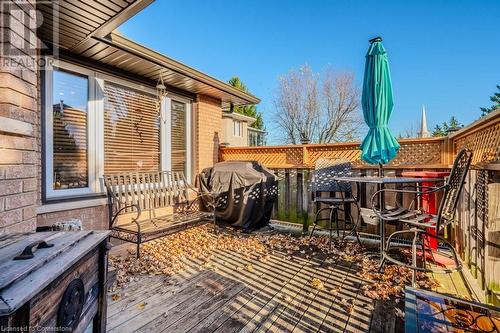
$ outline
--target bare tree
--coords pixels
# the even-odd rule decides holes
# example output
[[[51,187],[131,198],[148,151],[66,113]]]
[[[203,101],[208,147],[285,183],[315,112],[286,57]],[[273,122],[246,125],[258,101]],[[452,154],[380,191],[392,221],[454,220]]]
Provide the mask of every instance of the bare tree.
[[[326,143],[352,140],[357,138],[359,128],[362,122],[359,110],[360,91],[355,85],[354,75],[350,73],[336,73],[331,69],[326,69],[322,75],[314,73],[310,66],[304,65],[298,70],[292,70],[287,75],[280,78],[276,96],[274,100],[276,124],[282,131],[283,140],[288,143],[297,144],[305,141],[319,143]]]
[[[410,124],[402,131],[404,132],[399,132],[398,137],[399,139],[404,138],[415,138],[419,137],[418,132],[419,131],[415,128],[414,124]]]

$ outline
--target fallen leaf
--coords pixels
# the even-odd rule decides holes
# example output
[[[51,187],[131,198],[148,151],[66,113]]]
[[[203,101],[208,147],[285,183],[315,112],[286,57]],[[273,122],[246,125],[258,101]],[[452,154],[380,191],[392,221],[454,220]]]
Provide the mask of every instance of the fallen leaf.
[[[320,290],[324,288],[324,284],[323,283],[320,279],[316,278],[313,278],[310,283],[312,287],[317,288],[315,289],[320,289]]]
[[[335,287],[337,288],[333,288],[329,291],[331,292],[329,293],[336,294],[339,292],[340,288],[341,287]]]

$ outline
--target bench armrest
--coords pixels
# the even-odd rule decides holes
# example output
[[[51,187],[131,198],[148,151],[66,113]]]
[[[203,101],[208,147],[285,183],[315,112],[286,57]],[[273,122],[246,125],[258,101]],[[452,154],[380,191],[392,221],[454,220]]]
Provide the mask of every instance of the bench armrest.
[[[139,233],[140,231],[140,227],[138,221],[140,214],[141,216],[141,211],[140,207],[136,204],[132,204],[120,208],[113,216],[113,217],[110,222],[109,228],[111,229],[116,221],[116,220],[120,214],[122,212],[127,209],[131,208],[135,208],[137,212],[137,216],[131,220],[137,225]]]

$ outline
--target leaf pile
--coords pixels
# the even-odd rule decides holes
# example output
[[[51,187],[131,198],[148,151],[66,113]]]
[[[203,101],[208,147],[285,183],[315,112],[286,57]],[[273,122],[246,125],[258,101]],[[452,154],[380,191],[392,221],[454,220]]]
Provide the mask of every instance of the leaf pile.
[[[209,231],[210,227],[206,226],[199,226],[201,227],[192,228],[185,231],[170,235],[141,245],[141,256],[138,260],[132,255],[123,257],[110,255],[109,264],[117,269],[117,277],[116,286],[120,288],[125,286],[129,282],[136,276],[141,275],[156,275],[163,274],[169,276],[182,272],[186,269],[188,260],[199,259],[204,267],[210,267],[210,260],[212,259],[214,250],[227,250],[241,253],[245,255],[262,253],[267,255],[267,248],[258,238],[252,237],[245,237],[238,233],[214,235]]]
[[[189,261],[198,260],[200,269],[213,268],[212,260],[216,250],[225,250],[231,252],[236,252],[248,257],[252,255],[257,256],[259,261],[266,262],[275,251],[289,257],[296,256],[308,258],[317,258],[321,256],[328,262],[343,262],[358,271],[358,276],[364,280],[362,290],[364,294],[372,299],[379,299],[386,300],[392,297],[403,297],[404,286],[411,284],[412,270],[394,265],[386,265],[383,273],[378,273],[378,261],[371,259],[363,252],[363,248],[354,242],[338,243],[334,242],[330,248],[328,236],[312,237],[307,236],[297,237],[281,233],[263,234],[243,234],[231,228],[227,228],[217,234],[212,234],[213,226],[199,226],[146,243],[141,246],[141,257],[137,260],[133,254],[125,257],[110,255],[110,265],[117,269],[117,278],[116,287],[120,288],[124,287],[131,281],[141,275],[154,275],[163,274],[169,276],[179,273],[187,269]],[[432,289],[438,285],[436,281],[423,273],[417,273],[417,282],[421,288]],[[325,288],[321,280],[314,279],[310,281],[312,287],[319,289]],[[255,268],[250,264],[237,269],[252,272]]]
[[[412,270],[405,267],[394,265],[385,265],[383,272],[378,273],[379,262],[368,258],[363,258],[361,265],[361,272],[357,274],[369,283],[361,287],[365,296],[374,299],[378,299],[387,300],[391,297],[399,298],[404,296],[404,289],[405,285],[410,285],[412,280]],[[418,286],[425,289],[433,289],[438,286],[438,282],[433,278],[422,272],[417,272],[417,278],[416,278]]]

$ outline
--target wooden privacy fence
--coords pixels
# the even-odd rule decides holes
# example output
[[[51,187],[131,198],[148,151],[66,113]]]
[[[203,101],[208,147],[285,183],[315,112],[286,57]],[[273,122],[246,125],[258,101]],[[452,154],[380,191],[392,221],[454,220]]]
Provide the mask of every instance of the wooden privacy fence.
[[[497,110],[484,118],[449,136],[449,140],[453,142],[454,152],[464,147],[473,151],[473,167],[467,178],[467,182],[459,203],[457,215],[457,223],[453,235],[456,247],[473,274],[486,292],[487,300],[493,303],[500,304],[500,157],[500,110]]]
[[[449,170],[457,151],[462,148],[467,148],[473,151],[473,165],[460,201],[457,214],[457,222],[448,235],[485,292],[489,302],[500,303],[500,204],[500,109],[464,128],[445,137],[406,139],[399,140],[401,147],[397,157],[389,164],[384,166],[385,174],[396,176],[407,170]],[[309,188],[311,171],[319,158],[342,158],[351,161],[354,166],[354,172],[360,175],[374,175],[378,172],[376,166],[365,164],[360,158],[359,142],[343,143],[248,147],[225,147],[220,150],[220,160],[255,160],[274,170],[279,180],[279,193],[274,212],[274,218],[285,221],[302,223],[306,229],[313,217],[315,209],[312,203]],[[369,200],[376,189],[376,185],[362,185],[359,195],[362,207],[370,208]],[[410,196],[387,198],[390,204],[396,201],[406,205],[412,200]],[[364,225],[362,231],[376,234],[378,229],[374,226]]]

